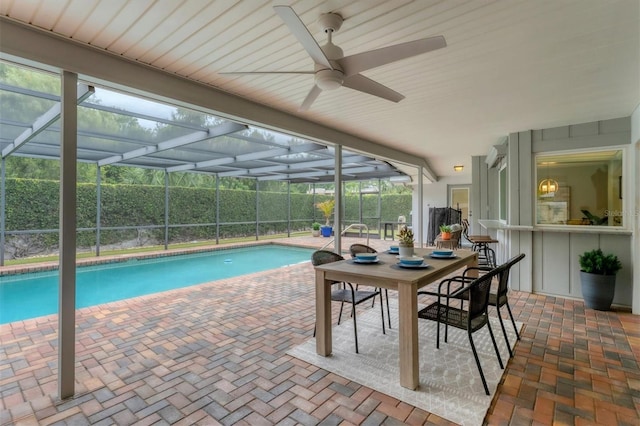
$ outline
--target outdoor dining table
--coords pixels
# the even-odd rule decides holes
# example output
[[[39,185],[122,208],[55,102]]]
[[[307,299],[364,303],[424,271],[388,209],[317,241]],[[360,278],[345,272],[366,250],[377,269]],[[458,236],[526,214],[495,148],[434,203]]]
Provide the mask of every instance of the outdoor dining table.
[[[477,252],[468,250],[455,250],[456,258],[446,259],[438,259],[428,256],[433,250],[415,248],[415,255],[425,256],[425,262],[431,266],[424,268],[403,268],[396,265],[399,261],[397,254],[378,253],[378,263],[359,264],[350,259],[316,266],[316,353],[322,356],[330,356],[332,352],[331,283],[336,282],[349,282],[353,284],[369,285],[398,291],[399,339],[399,357],[400,385],[414,391],[419,385],[418,318],[417,292],[421,288],[444,277],[465,266],[477,266]]]

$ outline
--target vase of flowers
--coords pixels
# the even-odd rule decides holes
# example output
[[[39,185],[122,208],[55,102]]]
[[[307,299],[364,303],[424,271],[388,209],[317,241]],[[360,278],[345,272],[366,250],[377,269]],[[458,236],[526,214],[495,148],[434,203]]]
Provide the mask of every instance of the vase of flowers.
[[[400,230],[398,234],[399,242],[399,257],[412,257],[414,254],[414,235],[411,229],[410,229],[405,225],[403,225]]]

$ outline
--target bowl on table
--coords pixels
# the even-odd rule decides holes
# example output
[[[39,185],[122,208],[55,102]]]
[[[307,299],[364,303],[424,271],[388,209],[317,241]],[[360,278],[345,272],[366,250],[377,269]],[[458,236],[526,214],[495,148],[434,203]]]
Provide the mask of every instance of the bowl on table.
[[[389,249],[389,253],[399,253],[399,246],[390,246]]]
[[[377,260],[377,253],[357,253],[356,256],[356,260],[359,262],[373,262]]]
[[[453,254],[453,250],[434,250],[432,253],[433,255],[446,257],[448,256],[452,256]]]
[[[417,256],[413,256],[411,257],[400,257],[399,260],[402,265],[413,266],[421,266],[424,260],[422,257]]]

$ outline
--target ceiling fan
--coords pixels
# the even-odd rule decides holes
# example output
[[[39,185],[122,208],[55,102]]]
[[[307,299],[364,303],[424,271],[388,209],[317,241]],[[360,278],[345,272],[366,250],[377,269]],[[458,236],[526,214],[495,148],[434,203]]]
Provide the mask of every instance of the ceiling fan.
[[[243,72],[228,72],[223,74],[315,74],[315,83],[301,105],[299,110],[307,110],[323,90],[333,90],[343,86],[395,102],[405,99],[403,95],[360,74],[360,72],[441,48],[446,47],[446,42],[444,36],[436,36],[390,46],[345,57],[341,48],[332,43],[332,34],[340,29],[344,19],[338,14],[334,13],[322,14],[318,20],[328,39],[326,44],[320,47],[301,20],[290,6],[274,6],[274,9],[313,60],[315,64],[314,71],[287,71]]]

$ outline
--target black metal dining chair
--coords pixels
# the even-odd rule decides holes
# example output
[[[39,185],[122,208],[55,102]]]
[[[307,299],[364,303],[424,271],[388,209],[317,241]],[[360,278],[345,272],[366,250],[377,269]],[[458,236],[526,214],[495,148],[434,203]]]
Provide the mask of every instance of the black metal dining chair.
[[[462,282],[452,279],[446,279],[441,282],[436,293],[425,291],[418,292],[418,294],[437,295],[437,301],[420,310],[417,314],[419,318],[437,322],[436,347],[439,348],[440,340],[440,324],[445,324],[445,343],[448,339],[448,325],[461,329],[466,330],[470,344],[486,395],[490,394],[473,339],[472,334],[487,326],[500,367],[504,368],[494,334],[491,327],[488,315],[488,306],[491,283],[494,277],[498,275],[504,267],[500,266],[469,282]],[[459,307],[450,304],[455,301],[458,305],[457,296],[464,294],[467,301],[466,310],[463,304]]]
[[[382,294],[380,290],[370,291],[356,290],[351,283],[339,282],[335,282],[331,285],[339,285],[340,288],[331,291],[331,300],[335,302],[341,302],[338,320],[338,324],[340,324],[344,305],[346,303],[350,303],[352,307],[352,314],[354,330],[355,346],[355,352],[359,353],[357,330],[356,306],[374,298],[380,296],[380,305],[382,320],[382,328],[383,334],[386,334],[384,316],[384,311],[383,307]],[[340,255],[327,250],[318,250],[313,253],[311,259],[314,266],[340,261],[345,259]],[[314,338],[315,336],[315,328],[314,330]]]
[[[377,253],[377,250],[367,245],[358,243],[355,243],[350,246],[350,253],[353,259],[359,253]],[[388,289],[384,289],[386,301],[387,312],[388,328],[391,329],[391,322],[389,306],[389,302]],[[375,299],[373,299],[372,308],[374,305]],[[377,291],[382,289],[376,288]],[[356,290],[359,288],[356,286]]]
[[[514,319],[512,311],[508,302],[508,286],[511,268],[521,261],[526,255],[523,253],[513,257],[500,266],[503,267],[497,277],[498,283],[496,292],[491,292],[489,298],[488,306],[493,306],[497,309],[497,314],[510,356],[514,356],[507,334],[503,319],[499,309],[505,305],[515,332],[517,340],[521,340],[519,332]],[[477,267],[470,267],[465,270],[461,276],[451,278],[460,282],[471,282],[474,278],[467,275],[472,271],[477,271],[481,274],[492,270],[493,268],[482,266]],[[466,299],[466,294],[462,293],[455,297],[461,299]]]

